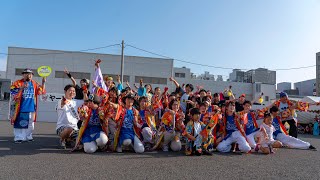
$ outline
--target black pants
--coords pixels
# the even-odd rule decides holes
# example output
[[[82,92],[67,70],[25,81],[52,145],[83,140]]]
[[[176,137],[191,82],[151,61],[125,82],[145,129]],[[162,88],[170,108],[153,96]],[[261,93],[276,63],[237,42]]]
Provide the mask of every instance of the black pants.
[[[295,120],[291,119],[292,120],[287,120],[282,122],[284,125],[286,122],[290,125],[289,134],[291,136],[297,138],[297,128]]]

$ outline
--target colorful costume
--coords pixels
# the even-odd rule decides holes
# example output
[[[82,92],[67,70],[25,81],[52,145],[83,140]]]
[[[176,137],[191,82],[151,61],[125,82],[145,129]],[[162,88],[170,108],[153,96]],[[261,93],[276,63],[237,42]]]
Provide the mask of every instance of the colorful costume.
[[[255,136],[256,138],[259,134],[260,127],[259,129],[256,119],[257,115],[258,117],[257,113],[253,112],[249,112],[246,117],[247,118],[247,122],[243,125],[247,140],[251,148],[255,148],[256,147]]]
[[[310,143],[302,141],[303,140],[298,139],[288,135],[288,134],[285,127],[282,123],[279,116],[278,116],[274,118],[272,123],[273,127],[274,125],[275,131],[273,134],[273,135],[277,141],[278,140],[284,145],[289,147],[290,148],[308,149],[310,145]]]
[[[218,122],[219,118],[221,115],[217,112],[216,114],[212,115],[208,112],[204,113],[206,114],[201,114],[200,119],[200,121],[204,123],[206,127],[201,133],[203,144],[203,148],[206,150],[213,149],[214,144],[216,137],[213,135],[215,135],[213,132]]]
[[[114,142],[114,138],[117,128],[116,130],[117,123],[116,119],[120,118],[119,117],[115,117],[120,115],[120,107],[119,105],[116,109],[108,102],[117,103],[117,98],[114,98],[110,97],[108,92],[97,86],[96,93],[102,99],[101,101],[101,105],[103,106],[106,118],[108,119],[108,133],[107,135],[109,139],[109,142],[112,146]]]
[[[92,153],[96,151],[98,146],[102,149],[106,144],[108,140],[107,136],[108,132],[108,120],[105,115],[105,112],[103,108],[99,108],[95,110],[92,109],[84,105],[83,106],[79,108],[79,115],[83,122],[78,135],[75,148],[73,150],[77,149],[81,142],[82,143],[84,144],[84,151],[88,153]]]
[[[153,143],[153,138],[156,133],[156,126],[155,119],[151,112],[148,110],[140,110],[139,113],[138,117],[138,121],[141,126],[141,134],[143,141],[143,142],[148,143]]]
[[[231,115],[233,116],[228,116],[224,117],[224,124],[226,125],[225,129],[225,133],[226,135],[224,139],[221,143],[218,144],[217,149],[218,151],[223,152],[230,152],[232,143],[237,143],[239,146],[240,151],[244,152],[248,152],[252,149],[251,148],[246,139],[245,133],[242,128],[238,120],[239,117],[235,115]]]
[[[161,124],[162,130],[163,144],[164,151],[167,151],[168,149],[168,145],[170,142],[170,146],[173,151],[180,151],[181,148],[180,135],[183,131],[184,132],[185,127],[183,123],[183,117],[181,114],[183,113],[180,111],[178,111],[175,115],[170,112],[165,112],[163,116],[162,115],[162,120]],[[162,139],[161,137],[158,141],[158,143],[155,145],[159,145],[159,143]]]
[[[140,129],[135,122],[137,118],[139,112],[134,108],[130,109],[126,109],[122,107],[121,106],[120,111],[121,112],[119,117],[117,129],[115,136],[114,143],[114,150],[119,151],[117,152],[122,152],[122,145],[127,146],[134,144],[133,145],[134,151],[137,153],[143,153],[144,151],[144,147],[140,139]]]
[[[189,121],[187,124],[184,135],[187,133],[188,134],[194,137],[197,140],[193,141],[190,139],[188,139],[187,143],[185,149],[186,147],[186,155],[191,155],[192,153],[192,151],[202,151],[202,147],[203,141],[201,134],[199,133],[206,128],[206,126],[203,122],[199,122]]]
[[[33,140],[32,136],[32,132],[34,128],[34,123],[36,120],[37,109],[38,95],[45,94],[45,90],[36,81],[32,80],[27,82],[22,79],[14,82],[11,86],[10,91],[12,99],[11,104],[9,117],[12,125],[14,126],[14,141],[20,141]],[[28,87],[21,90],[20,89],[28,82]]]

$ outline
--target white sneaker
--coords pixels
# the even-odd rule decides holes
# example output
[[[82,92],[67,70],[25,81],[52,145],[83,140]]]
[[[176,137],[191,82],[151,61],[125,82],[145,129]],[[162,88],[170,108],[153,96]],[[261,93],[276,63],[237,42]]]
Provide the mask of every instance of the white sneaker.
[[[116,151],[119,153],[122,153],[122,147],[117,147]]]
[[[166,152],[168,152],[168,148],[169,150],[168,145],[164,145],[163,147],[163,151]]]

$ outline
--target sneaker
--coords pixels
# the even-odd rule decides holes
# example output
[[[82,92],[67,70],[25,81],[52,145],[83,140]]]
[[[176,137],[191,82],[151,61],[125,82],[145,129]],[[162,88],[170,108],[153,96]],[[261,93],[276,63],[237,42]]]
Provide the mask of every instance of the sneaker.
[[[20,140],[17,140],[13,142],[16,144],[20,144],[24,141]]]
[[[309,150],[317,151],[317,149],[312,145],[310,145],[309,148]]]
[[[30,139],[28,140],[26,141],[28,142],[34,142],[34,139]]]
[[[168,152],[169,149],[167,145],[164,145],[163,147],[163,151],[166,152]]]
[[[66,145],[65,141],[60,141],[60,145],[59,148],[62,149],[66,149]]]
[[[119,153],[122,153],[122,147],[118,146],[120,147],[117,147],[116,151]]]

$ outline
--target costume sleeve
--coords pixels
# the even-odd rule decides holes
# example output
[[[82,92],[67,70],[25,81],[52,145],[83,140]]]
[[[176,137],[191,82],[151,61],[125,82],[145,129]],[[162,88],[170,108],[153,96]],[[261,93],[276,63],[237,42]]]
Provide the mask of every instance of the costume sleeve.
[[[12,98],[16,100],[19,99],[21,97],[22,93],[19,93],[20,88],[21,88],[19,79],[18,81],[16,81],[11,85],[10,90],[10,94],[14,97]]]
[[[123,87],[122,83],[119,83],[117,86],[118,91],[122,91],[123,89]]]

